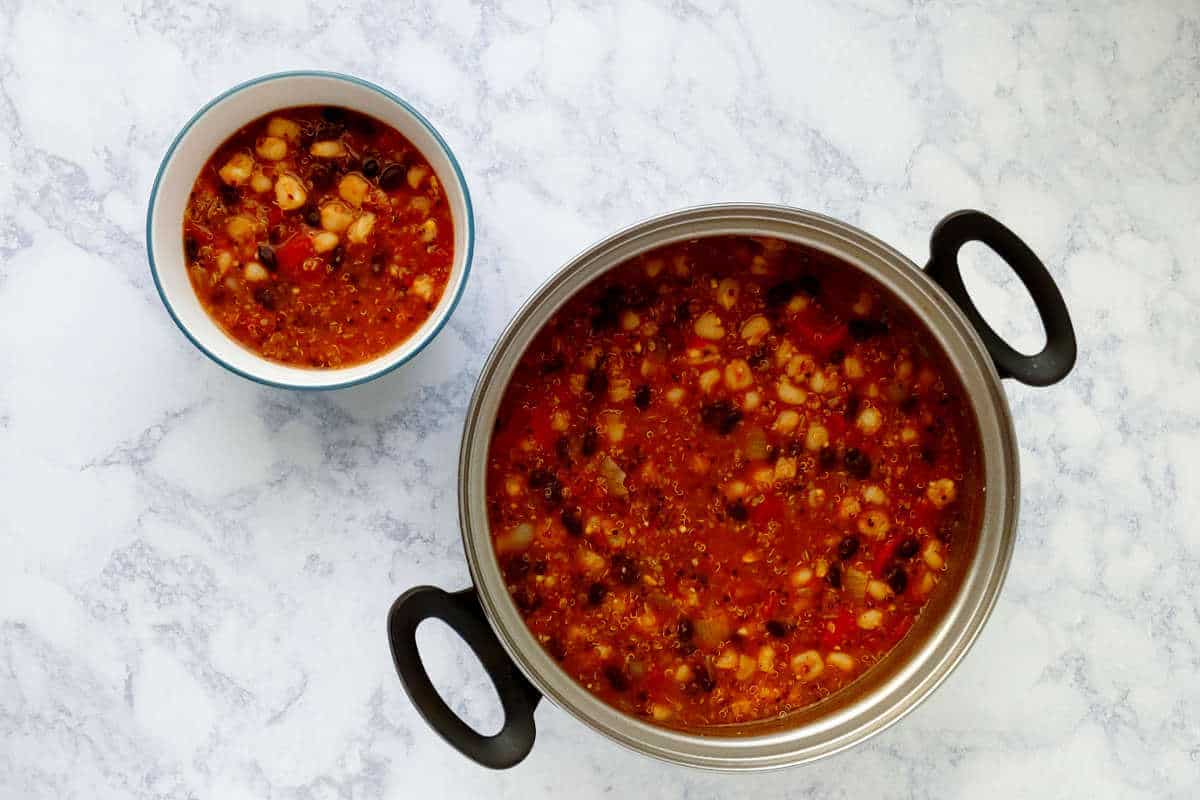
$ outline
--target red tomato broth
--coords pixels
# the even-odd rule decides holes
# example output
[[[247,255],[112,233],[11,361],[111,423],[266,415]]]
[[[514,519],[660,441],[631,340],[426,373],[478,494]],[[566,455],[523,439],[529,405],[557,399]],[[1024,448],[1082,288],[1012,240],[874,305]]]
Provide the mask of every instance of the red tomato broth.
[[[437,306],[450,277],[454,253],[454,228],[447,198],[436,173],[415,146],[393,128],[373,118],[344,108],[310,106],[281,109],[254,120],[225,141],[211,156],[196,179],[184,214],[184,249],[192,284],[204,308],[225,332],[253,352],[276,362],[316,369],[357,365],[390,351],[411,337]]]
[[[952,542],[970,532],[982,487],[979,436],[965,392],[941,351],[922,325],[881,287],[825,253],[771,239],[713,237],[663,247],[621,265],[583,289],[552,317],[523,356],[502,399],[489,454],[487,487],[490,530],[508,589],[533,635],[575,680],[620,710],[669,726],[693,728],[774,718],[816,703],[861,676],[905,635],[944,576]]]

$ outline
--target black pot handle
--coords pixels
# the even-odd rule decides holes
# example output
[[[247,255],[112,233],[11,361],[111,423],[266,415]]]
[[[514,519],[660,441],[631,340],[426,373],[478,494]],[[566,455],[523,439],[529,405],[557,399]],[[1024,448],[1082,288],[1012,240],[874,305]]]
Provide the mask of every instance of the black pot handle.
[[[936,227],[931,237],[931,257],[924,270],[955,300],[981,337],[1001,377],[1010,377],[1031,386],[1046,386],[1062,380],[1071,370],[1076,360],[1077,344],[1070,316],[1060,292],[1048,270],[1026,244],[1014,233],[992,217],[975,210],[962,210],[945,217]],[[1041,352],[1028,356],[1013,349],[988,324],[972,301],[963,282],[957,258],[960,247],[970,241],[978,241],[988,246],[1010,266],[1030,293],[1042,322],[1047,341]]]
[[[407,694],[427,723],[452,746],[481,765],[495,769],[509,768],[523,760],[531,750],[535,739],[534,711],[542,695],[520,672],[504,650],[487,622],[474,589],[468,589],[452,594],[431,586],[421,586],[408,590],[395,601],[388,615],[388,636],[395,667]],[[418,651],[415,636],[418,624],[430,617],[442,620],[458,633],[475,653],[496,688],[505,716],[503,728],[493,736],[483,736],[468,725],[445,703],[430,680]]]

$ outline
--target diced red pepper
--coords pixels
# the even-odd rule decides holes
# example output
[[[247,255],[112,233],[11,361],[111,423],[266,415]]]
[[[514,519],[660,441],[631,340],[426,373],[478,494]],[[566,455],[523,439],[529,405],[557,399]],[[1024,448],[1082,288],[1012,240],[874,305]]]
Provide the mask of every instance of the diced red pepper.
[[[764,525],[773,519],[777,519],[782,515],[785,506],[782,498],[776,494],[767,494],[760,503],[752,505],[750,511],[750,519],[756,525]]]
[[[296,282],[314,282],[324,276],[324,270],[307,270],[303,268],[304,264],[315,252],[310,238],[304,232],[298,232],[276,250],[276,259],[280,273],[285,277]]]
[[[901,540],[901,537],[894,535],[887,539],[879,550],[873,562],[873,572],[879,579],[883,577],[889,565],[894,559],[895,552]]]
[[[801,344],[801,348],[809,350],[818,358],[825,358],[831,353],[843,345],[848,335],[848,327],[840,322],[827,325],[817,325],[801,317],[792,324],[793,333]]]

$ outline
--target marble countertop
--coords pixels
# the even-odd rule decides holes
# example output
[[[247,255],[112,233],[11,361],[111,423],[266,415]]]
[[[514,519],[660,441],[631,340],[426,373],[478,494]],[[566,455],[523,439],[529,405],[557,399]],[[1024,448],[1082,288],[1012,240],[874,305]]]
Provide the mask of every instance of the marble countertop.
[[[741,4],[723,0],[652,3],[465,2],[253,4],[124,1],[81,11],[73,2],[0,3],[0,796],[7,798],[212,798],[571,797],[1192,797],[1200,780],[1200,277],[1200,7],[1186,2],[1097,2],[1069,12],[1063,4],[849,2]],[[418,582],[459,589],[467,582],[454,505],[457,443],[474,378],[503,324],[534,287],[586,244],[640,218],[699,202],[763,200],[815,209],[866,228],[921,263],[937,219],[958,207],[980,207],[1007,222],[1041,254],[1070,301],[1082,350],[1075,374],[1050,390],[1006,384],[1021,443],[1023,510],[1011,574],[985,633],[944,687],[899,725],[847,754],[781,773],[731,777],[666,766],[620,749],[546,703],[538,711],[539,742],[526,763],[501,774],[475,767],[430,733],[402,692],[388,656],[383,619],[394,596]],[[303,394],[260,388],[211,364],[178,333],[159,302],[146,267],[143,226],[148,191],[164,149],[194,110],[223,89],[258,74],[302,66],[348,71],[393,89],[429,115],[461,157],[479,221],[475,270],[453,322],[415,362],[372,384],[336,393]],[[449,700],[475,723],[494,730],[500,717],[481,670],[443,627],[421,631],[426,654]],[[1026,297],[997,260],[973,253],[968,281],[992,320],[1019,344],[1036,349],[1041,334]]]

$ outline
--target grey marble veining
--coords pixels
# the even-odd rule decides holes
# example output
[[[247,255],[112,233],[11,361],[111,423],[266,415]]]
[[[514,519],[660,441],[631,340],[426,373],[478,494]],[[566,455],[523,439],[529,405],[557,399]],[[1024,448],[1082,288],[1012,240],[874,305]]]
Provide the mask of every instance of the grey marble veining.
[[[1200,331],[1200,8],[1194,2],[970,3],[501,2],[241,4],[174,2],[74,3],[0,2],[0,798],[199,798],[594,797],[1195,797],[1200,780]],[[664,766],[620,749],[543,703],[536,750],[519,768],[498,775],[469,764],[427,730],[393,675],[382,624],[392,598],[416,582],[458,588],[468,580],[455,522],[456,453],[466,402],[485,353],[516,306],[564,260],[601,236],[653,213],[720,199],[783,202],[830,214],[862,226],[922,262],[931,228],[945,212],[971,205],[996,214],[1029,241],[1055,274],[1073,311],[1082,350],[1076,373],[1051,390],[1006,386],[1021,441],[1023,508],[1018,545],[1008,582],[983,637],[943,688],[901,724],[846,755],[778,774],[727,777]],[[473,276],[452,323],[416,362],[370,385],[330,394],[296,394],[257,387],[212,365],[175,330],[151,286],[143,246],[144,211],[154,172],[173,135],[203,101],[249,76],[299,66],[349,71],[395,90],[429,115],[459,154],[476,203],[478,244]],[[493,730],[500,720],[481,671],[443,627],[420,634],[446,697],[476,723]],[[994,259],[975,258],[969,281],[993,322],[1029,349],[1041,334],[1018,285]]]

